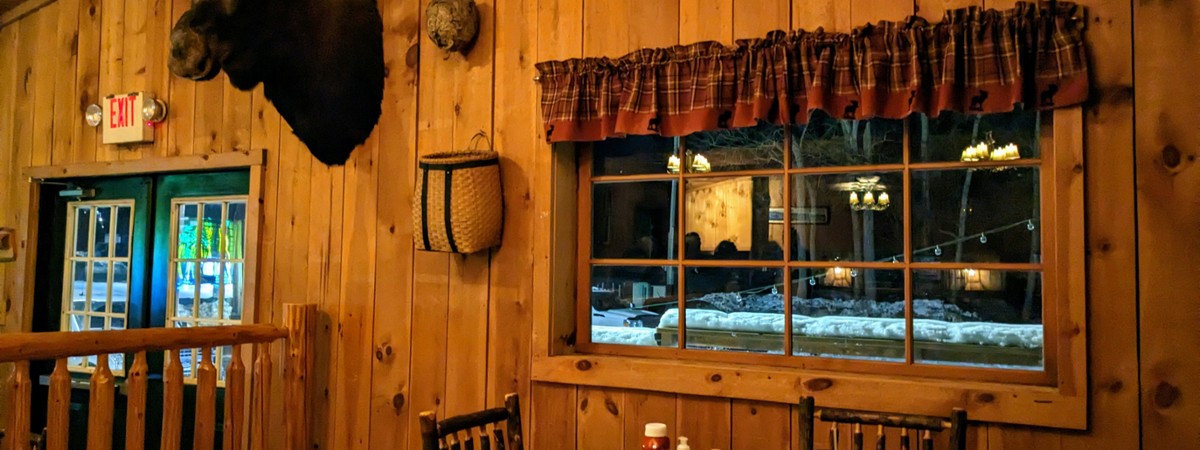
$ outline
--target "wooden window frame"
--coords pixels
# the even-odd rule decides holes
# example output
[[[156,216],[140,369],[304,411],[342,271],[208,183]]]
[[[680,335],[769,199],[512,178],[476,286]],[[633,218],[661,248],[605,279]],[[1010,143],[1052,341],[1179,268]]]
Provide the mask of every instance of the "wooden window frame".
[[[584,151],[571,144],[558,144],[538,155],[536,190],[549,194],[537,196],[535,235],[546,237],[534,241],[535,279],[548,281],[535,284],[533,311],[535,320],[532,377],[534,381],[623,388],[790,403],[805,395],[813,395],[820,402],[834,407],[942,415],[955,406],[967,409],[973,420],[1074,429],[1087,428],[1086,281],[1085,274],[1082,112],[1081,107],[1054,110],[1050,136],[1043,136],[1041,200],[1042,226],[1047,240],[1042,243],[1043,293],[1049,301],[1044,304],[1045,344],[1045,372],[1014,373],[1005,370],[933,366],[863,374],[862,361],[694,350],[586,344],[576,347],[576,339],[587,331],[585,321],[576,316],[580,269],[588,260],[577,256],[588,247],[587,236],[579,236],[579,225],[590,219],[589,199],[579,193],[579,172]],[[782,367],[779,360],[795,359],[797,363]],[[833,265],[812,262],[813,268]],[[874,263],[852,265],[867,268]]]

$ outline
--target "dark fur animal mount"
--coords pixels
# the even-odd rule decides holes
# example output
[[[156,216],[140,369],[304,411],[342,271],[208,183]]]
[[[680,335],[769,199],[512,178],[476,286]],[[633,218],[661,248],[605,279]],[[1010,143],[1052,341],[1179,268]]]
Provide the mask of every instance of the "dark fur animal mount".
[[[191,8],[180,17],[171,34],[170,70],[174,75],[198,81],[210,80],[224,69],[233,87],[248,91],[262,82],[266,96],[318,160],[328,165],[343,165],[353,150],[368,138],[380,118],[385,72],[382,47],[382,21],[374,0],[194,0]]]

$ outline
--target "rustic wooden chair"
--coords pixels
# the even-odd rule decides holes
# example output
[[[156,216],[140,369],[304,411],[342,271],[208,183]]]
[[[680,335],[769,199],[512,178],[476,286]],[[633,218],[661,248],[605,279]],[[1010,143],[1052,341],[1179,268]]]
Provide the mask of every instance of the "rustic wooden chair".
[[[812,397],[805,396],[801,399],[799,410],[800,450],[814,450],[813,439],[816,419],[832,423],[830,431],[830,445],[833,450],[839,448],[843,442],[837,424],[854,424],[850,438],[852,450],[862,450],[864,446],[863,426],[878,426],[875,448],[881,450],[887,448],[884,427],[900,428],[900,449],[905,450],[913,449],[934,450],[933,432],[949,431],[949,450],[966,450],[967,412],[956,407],[949,418],[940,417],[884,413],[830,408],[817,408]],[[920,446],[914,448],[911,441],[915,436],[918,440]]]
[[[505,395],[505,406],[451,417],[438,421],[434,411],[426,411],[419,414],[423,446],[421,450],[523,450],[522,429],[518,394],[513,393]],[[500,426],[500,422],[506,422],[507,436]]]

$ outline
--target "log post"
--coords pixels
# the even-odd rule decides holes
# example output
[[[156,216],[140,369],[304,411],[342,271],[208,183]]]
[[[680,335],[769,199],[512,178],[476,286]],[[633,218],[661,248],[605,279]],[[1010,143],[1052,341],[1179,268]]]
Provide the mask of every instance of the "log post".
[[[146,352],[138,352],[135,356],[133,363],[126,379],[126,384],[128,388],[125,450],[143,450],[145,446],[145,433],[146,429],[145,422],[147,391],[147,383],[148,365],[146,359]]]
[[[163,420],[160,449],[180,449],[182,428],[183,390],[183,373],[180,358],[180,350],[168,352],[164,373]]]
[[[246,382],[245,377],[246,372],[245,365],[242,360],[242,345],[237,345],[232,348],[231,362],[226,371],[226,379],[223,450],[243,450],[245,431],[245,402],[246,391],[245,386]]]
[[[269,443],[269,427],[272,365],[270,352],[271,342],[259,344],[254,364],[253,375],[252,412],[252,450],[266,450]]]
[[[115,392],[114,378],[109,366],[109,354],[97,355],[97,366],[91,378],[89,412],[87,439],[87,450],[109,450],[112,446],[112,439]]]
[[[10,418],[8,433],[11,437],[7,438],[9,450],[25,450],[28,446],[27,438],[30,428],[31,382],[29,376],[29,361],[20,361],[15,363],[8,382],[12,395],[11,401],[13,408]]]
[[[286,423],[285,450],[304,450],[310,446],[310,433],[311,415],[307,397],[309,375],[312,371],[315,354],[313,350],[317,311],[316,304],[290,304],[286,306],[284,321],[289,334],[287,341],[287,351],[284,364],[285,390]]]
[[[212,361],[213,349],[206,346],[200,356],[201,360],[196,373],[197,382],[195,408],[195,421],[193,441],[193,450],[210,450],[214,449],[216,413],[216,393],[217,373]]]
[[[65,357],[56,361],[55,367],[50,377],[50,384],[48,404],[47,439],[47,450],[68,450],[70,396],[71,392],[70,375],[67,368],[69,362]]]

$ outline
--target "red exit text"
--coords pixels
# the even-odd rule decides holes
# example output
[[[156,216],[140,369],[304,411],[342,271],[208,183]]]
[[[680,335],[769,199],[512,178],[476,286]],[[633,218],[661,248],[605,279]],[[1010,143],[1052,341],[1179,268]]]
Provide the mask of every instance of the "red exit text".
[[[122,128],[135,126],[135,120],[134,111],[136,96],[124,96],[126,97],[113,98],[109,99],[109,119],[108,123],[110,128]]]

